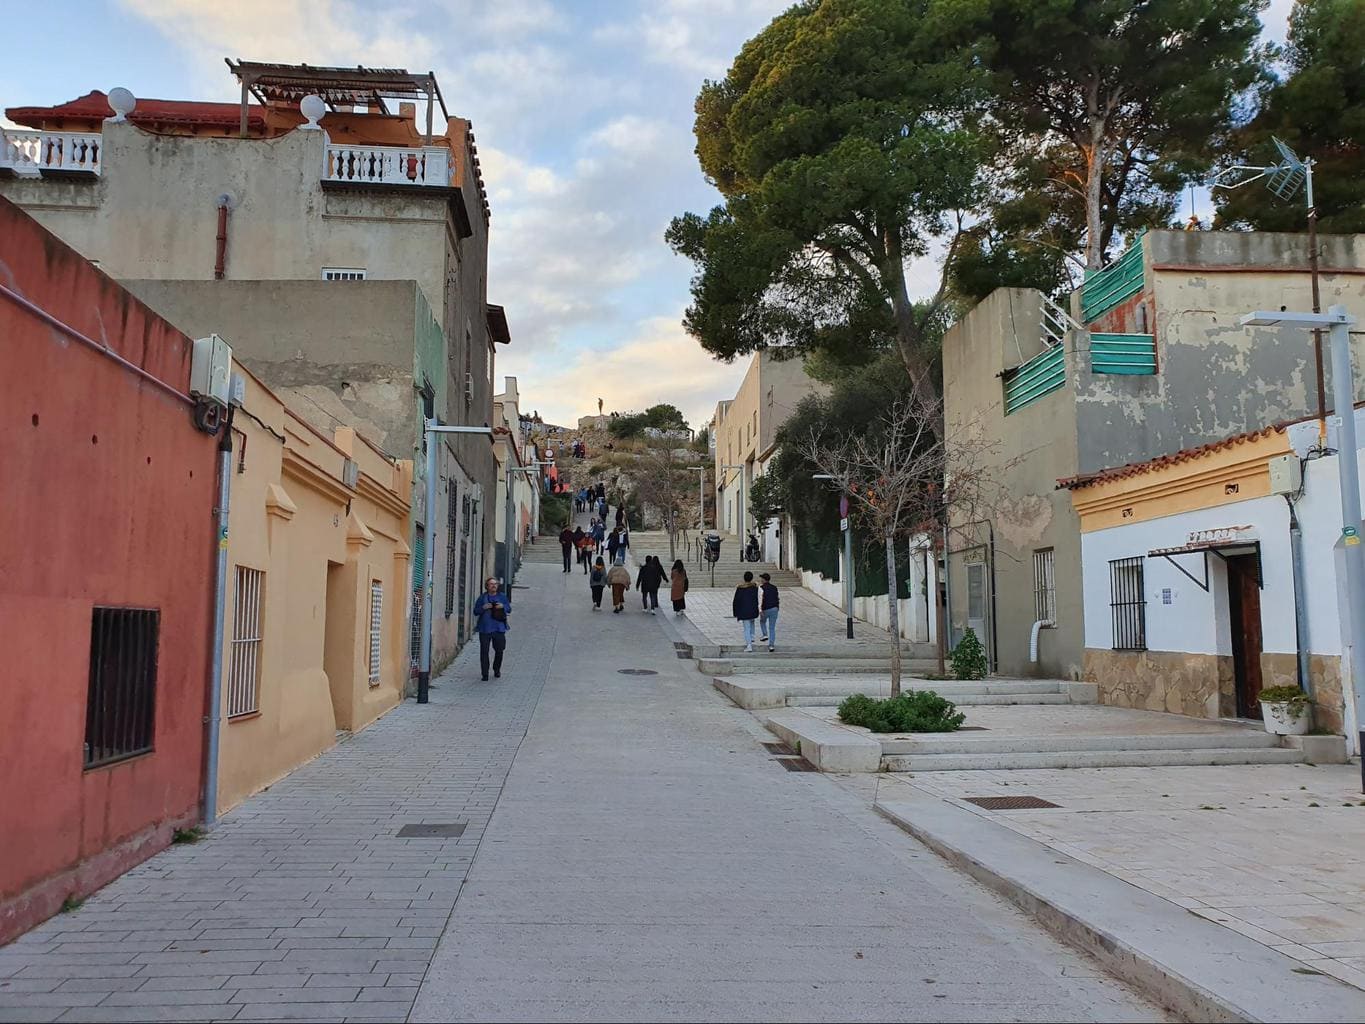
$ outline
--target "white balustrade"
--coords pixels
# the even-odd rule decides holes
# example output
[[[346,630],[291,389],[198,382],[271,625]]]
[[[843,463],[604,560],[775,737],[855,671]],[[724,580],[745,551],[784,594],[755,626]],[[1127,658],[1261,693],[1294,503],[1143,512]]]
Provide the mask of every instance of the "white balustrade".
[[[20,129],[0,129],[0,169],[8,169],[22,176],[37,175],[44,171],[75,171],[99,174],[102,166],[102,135],[95,133],[60,132]]]
[[[385,185],[446,186],[450,185],[449,152],[445,147],[432,146],[412,147],[348,145],[329,143],[325,146],[323,180]]]

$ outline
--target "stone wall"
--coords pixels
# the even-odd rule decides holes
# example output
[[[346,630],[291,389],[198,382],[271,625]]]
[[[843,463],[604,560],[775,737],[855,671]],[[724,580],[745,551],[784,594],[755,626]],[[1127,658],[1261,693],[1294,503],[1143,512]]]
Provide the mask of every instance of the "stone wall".
[[[1311,655],[1309,664],[1310,686],[1314,700],[1313,726],[1341,734],[1344,728],[1342,694],[1339,657],[1334,655]],[[1264,653],[1261,660],[1263,686],[1298,685],[1297,656],[1291,653]]]
[[[1152,651],[1121,651],[1087,648],[1084,653],[1084,680],[1098,684],[1099,702],[1108,705],[1174,713],[1206,718],[1230,717],[1236,713],[1232,656]]]

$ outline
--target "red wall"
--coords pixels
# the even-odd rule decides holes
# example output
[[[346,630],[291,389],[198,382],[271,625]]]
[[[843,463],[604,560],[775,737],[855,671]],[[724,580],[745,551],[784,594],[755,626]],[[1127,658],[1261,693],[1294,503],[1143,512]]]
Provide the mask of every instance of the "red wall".
[[[67,896],[95,889],[166,844],[172,827],[198,818],[211,631],[215,439],[193,428],[189,406],[0,294],[0,676],[0,943],[53,913]],[[0,283],[184,393],[188,390],[191,342],[12,204],[0,198]],[[160,635],[153,753],[85,773],[82,762],[92,607],[100,603],[160,608]]]

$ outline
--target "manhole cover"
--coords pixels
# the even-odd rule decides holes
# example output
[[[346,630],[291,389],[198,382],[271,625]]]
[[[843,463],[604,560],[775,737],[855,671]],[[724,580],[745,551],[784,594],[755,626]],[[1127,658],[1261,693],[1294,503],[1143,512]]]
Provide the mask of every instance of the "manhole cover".
[[[778,755],[795,756],[797,752],[787,744],[782,742],[763,742],[762,745],[766,750],[773,754]]]
[[[988,810],[1010,810],[1056,808],[1060,805],[1032,796],[1002,796],[998,797],[965,797],[964,800]]]
[[[466,828],[466,823],[421,823],[403,825],[396,834],[401,838],[457,838],[463,835]]]
[[[659,674],[654,670],[635,668],[620,669],[617,673],[622,674],[636,676],[650,676]]]
[[[819,770],[803,757],[795,756],[793,757],[775,757],[774,760],[778,762],[783,768],[789,772],[818,772]]]

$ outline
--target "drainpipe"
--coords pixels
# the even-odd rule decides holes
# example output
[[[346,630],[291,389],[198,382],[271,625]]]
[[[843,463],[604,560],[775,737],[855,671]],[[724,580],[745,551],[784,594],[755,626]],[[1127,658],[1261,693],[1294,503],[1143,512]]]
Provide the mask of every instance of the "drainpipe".
[[[206,764],[203,803],[203,821],[205,825],[214,825],[217,815],[217,794],[221,715],[222,669],[228,559],[229,506],[233,448],[232,431],[234,407],[229,405],[225,424],[218,441],[218,497],[215,510],[217,551],[209,703],[209,712],[207,717]]]
[[[1298,680],[1300,689],[1311,697],[1312,693],[1306,611],[1304,604],[1306,588],[1303,576],[1303,560],[1301,527],[1297,518],[1295,504],[1290,495],[1284,495],[1289,511],[1289,526],[1295,617]]]
[[[218,197],[217,206],[217,221],[216,254],[214,270],[214,276],[217,281],[225,278],[225,266],[227,246],[227,229],[230,198],[225,194]]]

